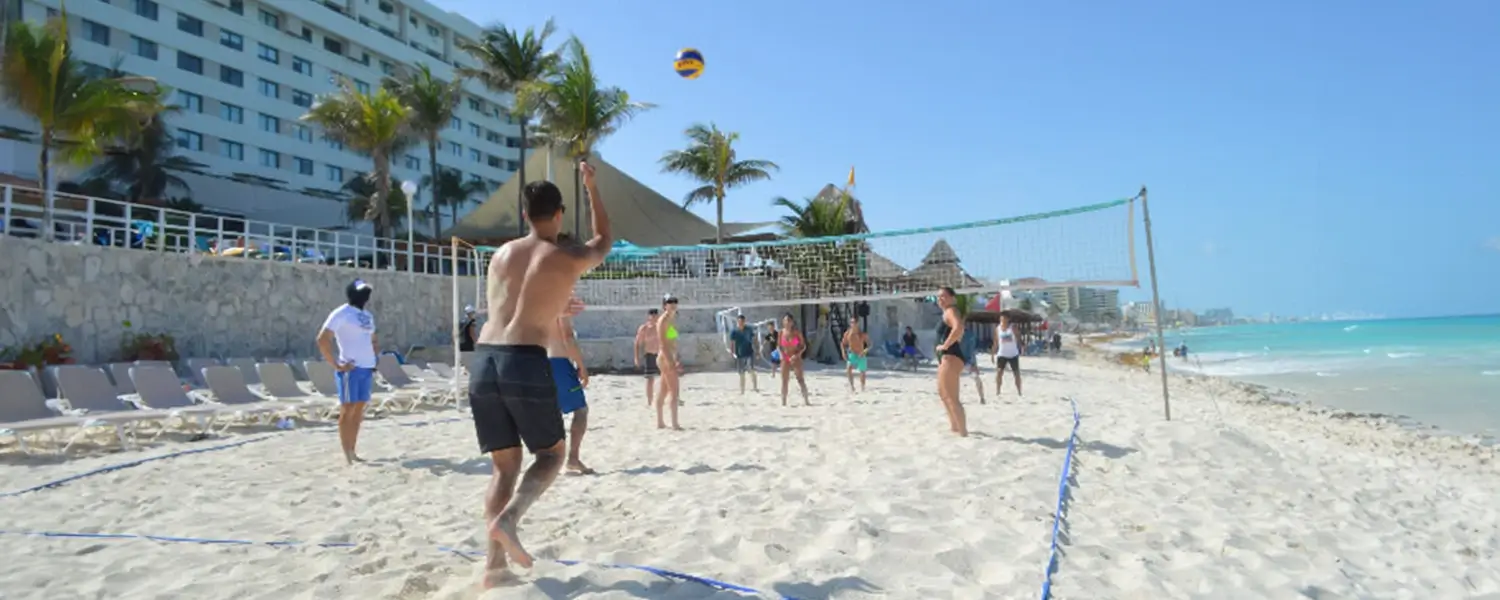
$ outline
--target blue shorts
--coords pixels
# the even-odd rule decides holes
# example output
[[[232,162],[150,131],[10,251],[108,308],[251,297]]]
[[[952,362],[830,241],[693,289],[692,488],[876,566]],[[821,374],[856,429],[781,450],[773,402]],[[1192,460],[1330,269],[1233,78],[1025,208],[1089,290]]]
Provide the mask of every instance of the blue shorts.
[[[579,409],[586,408],[586,400],[584,391],[577,371],[571,360],[566,358],[553,357],[549,359],[557,393],[557,404],[562,414],[569,414]]]
[[[372,396],[375,369],[369,368],[355,368],[347,372],[336,372],[336,383],[340,404],[361,403],[368,402]]]

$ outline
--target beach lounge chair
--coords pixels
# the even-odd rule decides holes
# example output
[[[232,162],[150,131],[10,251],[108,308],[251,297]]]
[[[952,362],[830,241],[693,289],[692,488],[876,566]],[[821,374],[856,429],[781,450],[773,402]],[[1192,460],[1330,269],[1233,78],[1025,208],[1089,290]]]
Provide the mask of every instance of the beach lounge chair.
[[[154,422],[163,428],[166,421],[177,416],[167,411],[147,410],[137,410],[119,396],[103,370],[90,367],[71,366],[55,370],[61,397],[66,400],[69,412],[82,411],[79,415],[119,424],[117,435],[123,447],[128,445],[127,435],[134,435],[134,426],[144,422]]]
[[[73,429],[73,434],[62,444],[59,453],[65,453],[79,439],[95,428],[110,428],[123,445],[124,435],[122,424],[88,416],[74,416],[60,415],[62,407],[60,403],[49,403],[31,373],[26,371],[0,370],[0,434],[13,437],[23,453],[31,453],[27,439],[45,433],[54,442],[58,441],[57,433]]]
[[[110,376],[113,381],[117,395],[125,396],[135,394],[135,388],[130,377],[130,370],[134,363],[124,362],[122,363],[111,363],[106,366]]]
[[[250,390],[240,369],[232,366],[205,367],[203,374],[216,403],[232,408],[243,417],[252,417],[267,422],[289,413],[300,412],[300,404],[268,400]]]
[[[377,362],[377,373],[394,392],[400,397],[408,398],[411,403],[407,410],[413,409],[420,403],[431,400],[436,400],[444,404],[450,388],[449,382],[435,382],[431,384],[415,380],[410,377],[394,355],[386,354],[380,356]]]
[[[198,388],[207,388],[206,382],[202,380],[202,373],[205,368],[216,366],[220,366],[220,362],[216,359],[210,358],[188,358],[183,361],[184,365],[189,377],[188,381]]]
[[[260,385],[260,380],[256,369],[258,362],[255,358],[230,358],[225,361],[226,366],[236,367],[241,371],[244,381],[248,385]]]
[[[277,400],[290,403],[300,403],[317,412],[320,417],[326,419],[338,414],[339,404],[336,397],[308,392],[298,384],[290,365],[279,363],[263,363],[257,366],[258,372],[265,394]]]
[[[444,381],[451,381],[455,375],[453,369],[447,364],[438,362],[434,362],[428,364],[428,369]]]
[[[338,401],[339,393],[334,368],[326,362],[310,360],[304,363],[310,382],[317,393],[331,397]],[[387,404],[404,398],[388,392],[378,391],[373,391],[370,405],[367,410],[378,412],[385,409]]]
[[[208,433],[219,415],[233,412],[220,405],[198,403],[188,393],[175,372],[169,367],[149,365],[140,365],[131,367],[128,375],[137,394],[137,408],[167,412],[185,422],[192,418],[197,424],[197,428],[200,433]]]

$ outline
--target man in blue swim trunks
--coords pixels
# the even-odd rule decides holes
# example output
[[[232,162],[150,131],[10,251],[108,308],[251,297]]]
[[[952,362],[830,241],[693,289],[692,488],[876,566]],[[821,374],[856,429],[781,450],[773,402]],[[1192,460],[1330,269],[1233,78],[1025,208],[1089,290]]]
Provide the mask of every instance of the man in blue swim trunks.
[[[572,415],[568,438],[569,442],[565,467],[567,473],[577,475],[590,475],[596,473],[581,462],[580,455],[581,442],[587,429],[588,411],[585,392],[589,377],[570,317],[563,316],[557,320],[558,331],[552,337],[547,349],[557,393],[557,402],[560,412],[565,415]]]
[[[843,347],[847,361],[846,372],[851,390],[854,391],[854,374],[857,369],[859,373],[859,391],[864,391],[866,384],[866,374],[868,367],[869,335],[861,331],[858,318],[850,322],[850,328],[844,333],[841,346]]]
[[[740,382],[740,394],[744,395],[747,372],[751,384],[752,390],[758,392],[758,384],[754,367],[754,362],[756,355],[755,343],[756,337],[755,331],[748,326],[746,316],[742,314],[737,316],[735,328],[729,333],[730,343],[729,352],[734,359]]]
[[[373,314],[365,309],[374,288],[362,280],[356,279],[346,287],[346,303],[333,310],[322,325],[317,338],[318,348],[325,361],[334,366],[340,406],[338,422],[339,438],[347,464],[362,462],[355,450],[366,406],[371,397],[378,355]]]

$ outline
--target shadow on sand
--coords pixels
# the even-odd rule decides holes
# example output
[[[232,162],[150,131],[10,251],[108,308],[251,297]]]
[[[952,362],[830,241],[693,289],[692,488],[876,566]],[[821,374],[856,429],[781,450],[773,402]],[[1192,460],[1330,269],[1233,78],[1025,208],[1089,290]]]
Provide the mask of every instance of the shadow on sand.
[[[813,428],[806,426],[785,426],[763,425],[742,425],[735,427],[713,427],[708,429],[712,431],[746,432],[767,433],[788,433],[798,431],[809,431]]]
[[[1136,448],[1123,447],[1103,442],[1080,440],[1076,450],[1095,453],[1111,459],[1117,459],[1138,452]],[[1022,438],[1014,436],[1004,436],[1006,437],[993,438],[1002,441],[1036,445],[1056,450],[1066,449],[1068,441],[1064,439],[1040,438]],[[980,437],[993,437],[979,432],[971,432],[971,436]]]
[[[652,466],[644,466],[618,470],[614,472],[626,475],[655,475],[671,473],[679,473],[687,475],[695,475],[725,472],[762,471],[767,470],[762,465],[735,463],[721,469],[715,468],[701,463],[682,469],[664,465]]]

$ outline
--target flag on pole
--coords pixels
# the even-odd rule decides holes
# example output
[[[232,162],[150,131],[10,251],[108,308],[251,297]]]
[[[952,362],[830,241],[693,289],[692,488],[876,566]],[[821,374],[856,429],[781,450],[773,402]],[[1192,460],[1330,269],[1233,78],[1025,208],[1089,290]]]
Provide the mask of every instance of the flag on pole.
[[[847,182],[846,189],[855,187],[855,170],[854,166],[851,166]]]

